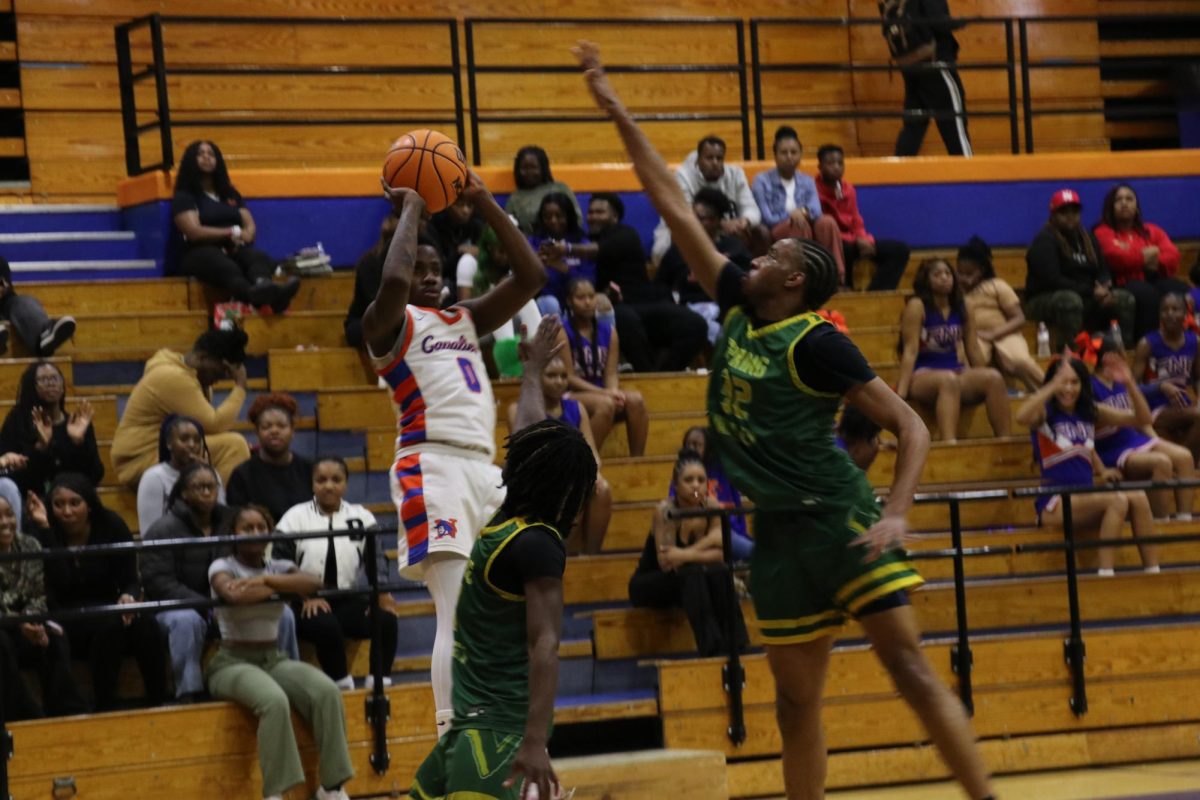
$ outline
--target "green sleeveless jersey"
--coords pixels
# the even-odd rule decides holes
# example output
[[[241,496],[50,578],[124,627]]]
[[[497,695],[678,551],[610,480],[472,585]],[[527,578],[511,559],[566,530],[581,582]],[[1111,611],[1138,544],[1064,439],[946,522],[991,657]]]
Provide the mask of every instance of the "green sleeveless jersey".
[[[455,617],[452,701],[455,727],[473,727],[523,735],[529,707],[529,666],[525,596],[507,592],[492,583],[490,573],[497,558],[519,534],[536,526],[549,531],[561,542],[561,535],[551,527],[517,518],[498,517],[480,532],[467,564]]]
[[[818,391],[804,384],[794,367],[793,351],[797,343],[818,326],[830,324],[815,313],[806,313],[754,329],[744,309],[730,309],[714,355],[708,394],[707,409],[724,470],[738,490],[751,499],[759,510],[770,511],[792,511],[811,514],[841,511],[861,503],[871,493],[865,475],[834,442],[834,422],[842,396]]]

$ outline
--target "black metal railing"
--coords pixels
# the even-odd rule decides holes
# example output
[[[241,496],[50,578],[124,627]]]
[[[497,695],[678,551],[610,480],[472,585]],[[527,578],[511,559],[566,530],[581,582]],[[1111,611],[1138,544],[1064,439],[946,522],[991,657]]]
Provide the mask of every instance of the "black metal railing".
[[[608,123],[608,117],[596,113],[588,100],[587,114],[515,113],[511,110],[491,111],[482,108],[477,88],[478,75],[499,74],[514,76],[562,73],[578,74],[580,68],[570,60],[565,39],[562,48],[564,63],[560,65],[522,65],[485,63],[490,53],[478,44],[478,32],[489,27],[537,24],[545,28],[576,28],[580,33],[571,39],[588,38],[588,29],[618,27],[661,28],[665,37],[673,34],[671,29],[682,25],[710,27],[733,39],[737,56],[733,62],[711,62],[636,64],[615,61],[604,65],[606,72],[613,74],[633,73],[670,75],[729,74],[738,79],[738,109],[736,113],[708,108],[699,108],[687,111],[633,113],[638,122],[673,122],[718,121],[739,123],[742,159],[750,160],[751,124],[749,113],[748,80],[743,21],[739,19],[719,18],[635,19],[588,18],[552,20],[524,18],[468,19],[464,21],[467,56],[468,87],[472,137],[472,158],[475,165],[481,165],[483,157],[480,124],[511,124],[581,122]]]
[[[359,524],[343,530],[253,535],[195,537],[58,548],[33,551],[0,553],[0,563],[37,560],[77,559],[81,557],[110,557],[116,555],[133,555],[148,551],[226,548],[232,553],[234,544],[291,541],[345,535],[364,538],[363,563],[368,586],[354,589],[323,589],[315,593],[315,597],[328,598],[368,596],[370,600],[368,610],[372,644],[380,641],[385,613],[379,605],[380,594],[412,589],[412,582],[390,583],[381,581],[379,567],[382,555],[378,539],[394,531],[364,528]],[[73,620],[184,609],[208,610],[224,604],[214,599],[149,601],[49,611],[45,613],[0,616],[0,626],[6,627],[29,623],[34,624],[49,621]],[[373,745],[369,760],[376,774],[385,774],[390,766],[390,756],[387,745],[387,723],[390,717],[390,702],[384,690],[382,677],[391,671],[381,647],[371,646],[370,651],[370,672],[374,686],[367,694],[364,711],[366,720],[371,729]],[[0,798],[10,798],[7,761],[12,758],[15,746],[12,734],[7,728],[3,699],[0,695]]]
[[[1200,534],[1141,537],[1125,540],[1077,541],[1070,500],[1074,495],[1126,491],[1166,490],[1200,486],[1200,479],[1153,482],[1135,481],[1089,486],[1032,487],[1009,490],[971,490],[919,494],[914,497],[915,504],[943,504],[947,506],[951,538],[951,548],[913,551],[907,554],[912,561],[952,559],[955,603],[955,644],[950,648],[951,668],[956,677],[959,697],[968,714],[974,715],[972,676],[973,658],[970,644],[965,563],[966,558],[1005,556],[1036,552],[1064,552],[1069,615],[1067,637],[1064,642],[1064,659],[1071,673],[1072,691],[1067,704],[1079,717],[1087,712],[1086,680],[1084,670],[1086,651],[1079,600],[1076,555],[1079,550],[1128,547],[1150,544],[1180,544],[1200,541]],[[1061,495],[1063,506],[1063,541],[964,547],[960,506],[964,503],[1012,498],[1032,498],[1051,495]],[[743,698],[745,674],[737,647],[732,645],[723,669],[723,687],[729,698],[729,720],[726,735],[736,747],[746,740]],[[729,575],[731,604],[738,602],[733,586],[733,562],[729,517],[753,513],[743,508],[704,508],[670,511],[671,518],[721,517],[726,568]],[[732,629],[735,609],[727,610],[727,642],[737,642]]]
[[[487,161],[485,127],[604,122],[587,104],[556,111],[539,110],[538,91],[529,81],[529,102],[519,107],[490,107],[479,83],[488,75],[502,75],[520,89],[523,79],[578,70],[566,52],[572,30],[581,38],[603,38],[602,33],[619,27],[662,28],[668,36],[679,25],[711,27],[726,59],[691,63],[635,63],[614,60],[606,66],[609,72],[662,74],[666,80],[691,74],[727,74],[737,81],[736,107],[711,102],[669,110],[639,110],[634,117],[641,121],[737,123],[741,141],[741,159],[766,158],[767,125],[776,120],[804,121],[926,118],[930,120],[1007,118],[1009,151],[1034,153],[1036,118],[1096,115],[1114,119],[1138,119],[1149,113],[1174,114],[1174,105],[1105,108],[1101,97],[1054,102],[1034,97],[1034,74],[1055,70],[1100,69],[1101,59],[1053,55],[1040,58],[1031,53],[1031,28],[1038,26],[1164,22],[1200,25],[1200,15],[1084,16],[986,16],[953,18],[955,26],[992,26],[1003,32],[1004,57],[972,58],[969,48],[955,67],[966,72],[1003,72],[1005,97],[986,102],[967,96],[965,111],[912,112],[865,103],[800,104],[787,95],[775,97],[763,79],[772,74],[793,74],[812,82],[838,74],[886,75],[897,68],[886,63],[881,36],[879,61],[852,61],[850,55],[824,60],[798,58],[781,61],[766,57],[773,33],[787,26],[814,29],[812,42],[831,32],[880,26],[879,18],[757,18],[746,21],[737,18],[597,19],[469,18],[459,22],[449,19],[342,19],[259,17],[219,18],[153,14],[115,27],[127,171],[131,175],[174,166],[173,129],[190,126],[319,125],[378,125],[423,124],[452,126],[475,166]],[[414,26],[442,37],[449,51],[444,61],[419,65],[370,64],[305,66],[249,64],[199,66],[179,61],[163,35],[174,27],[201,25],[239,25],[336,26],[349,32],[364,25]],[[172,115],[171,77],[259,73],[278,75],[411,75],[416,80],[447,76],[452,83],[440,112],[404,114],[396,112],[318,116],[296,108],[289,117],[265,115],[250,109],[234,115],[192,109]],[[563,59],[520,61],[488,42],[487,32],[521,25],[533,25],[552,30]],[[162,154],[157,160],[142,157],[142,136],[156,132]],[[139,107],[139,85],[152,80],[155,87],[149,107]],[[1171,66],[1178,58],[1137,58],[1142,66]],[[134,42],[147,35],[146,56],[136,60]],[[804,53],[803,41],[788,41],[791,52]],[[463,54],[459,46],[459,24],[463,25]]]
[[[398,125],[453,125],[460,143],[465,140],[465,112],[463,104],[457,21],[452,19],[230,17],[176,16],[155,14],[116,26],[115,31],[127,173],[131,176],[174,166],[172,137],[174,128],[273,125],[297,126]],[[330,26],[350,31],[369,26],[385,26],[397,29],[414,27],[444,38],[447,52],[446,63],[411,65],[385,64],[333,64],[312,66],[241,63],[222,65],[173,65],[164,42],[164,28],[204,25],[261,25]],[[407,114],[390,108],[387,97],[379,97],[379,106],[390,111],[337,116],[312,115],[312,109],[296,108],[286,115],[268,115],[250,108],[233,116],[207,111],[172,112],[168,82],[174,76],[266,75],[296,76],[365,76],[402,75],[417,78],[443,77],[452,80],[444,110]],[[131,33],[147,27],[151,37],[150,63],[135,71]],[[163,156],[155,163],[142,163],[139,136],[154,129],[160,132]],[[155,108],[138,110],[136,86],[151,77],[155,82]],[[149,114],[151,121],[139,123],[139,114]]]

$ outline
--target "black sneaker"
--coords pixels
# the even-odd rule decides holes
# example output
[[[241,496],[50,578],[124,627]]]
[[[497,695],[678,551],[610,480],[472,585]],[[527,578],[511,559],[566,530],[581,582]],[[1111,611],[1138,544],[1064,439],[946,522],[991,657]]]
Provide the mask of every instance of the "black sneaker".
[[[76,320],[70,316],[64,316],[55,320],[44,330],[38,342],[40,355],[44,357],[52,356],[57,349],[74,335],[76,328]]]
[[[288,307],[300,288],[300,279],[296,277],[292,277],[282,284],[274,284],[273,287],[275,295],[270,302],[270,306],[275,314],[282,314]]]
[[[7,353],[10,333],[8,327],[5,325],[0,325],[0,355],[3,355]]]

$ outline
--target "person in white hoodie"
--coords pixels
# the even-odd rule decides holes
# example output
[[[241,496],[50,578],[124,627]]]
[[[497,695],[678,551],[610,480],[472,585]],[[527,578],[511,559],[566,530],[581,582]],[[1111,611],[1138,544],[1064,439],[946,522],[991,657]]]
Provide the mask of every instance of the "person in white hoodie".
[[[337,598],[310,598],[303,601],[297,622],[298,637],[315,645],[321,669],[343,689],[354,688],[346,657],[345,638],[370,639],[371,635],[368,614],[369,600],[365,595]],[[278,522],[277,531],[289,533],[378,529],[375,517],[364,506],[344,501],[349,474],[348,466],[342,458],[327,456],[317,460],[313,467],[313,499],[290,508]],[[272,557],[293,561],[301,571],[321,578],[326,589],[351,589],[362,584],[366,535],[345,533],[328,537],[279,542],[274,545]],[[394,616],[385,616],[381,640],[386,671],[390,672],[397,645],[397,629]],[[390,595],[383,594],[379,603],[385,611],[392,612],[394,601]]]

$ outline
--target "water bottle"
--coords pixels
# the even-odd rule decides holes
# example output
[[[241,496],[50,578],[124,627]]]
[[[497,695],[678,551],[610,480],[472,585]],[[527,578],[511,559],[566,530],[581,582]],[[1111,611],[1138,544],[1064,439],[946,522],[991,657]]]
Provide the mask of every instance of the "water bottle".
[[[1110,325],[1110,336],[1113,341],[1119,348],[1123,349],[1123,342],[1122,331],[1118,321],[1119,320],[1113,319]]]
[[[1037,342],[1037,354],[1038,358],[1049,358],[1051,354],[1050,336],[1046,322],[1040,322],[1038,326],[1036,344]]]

